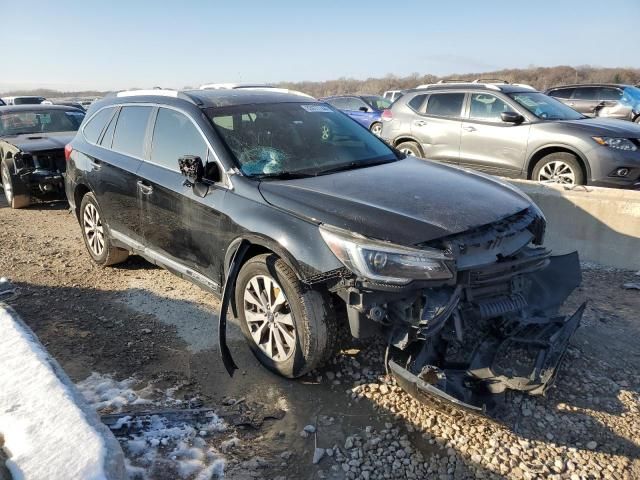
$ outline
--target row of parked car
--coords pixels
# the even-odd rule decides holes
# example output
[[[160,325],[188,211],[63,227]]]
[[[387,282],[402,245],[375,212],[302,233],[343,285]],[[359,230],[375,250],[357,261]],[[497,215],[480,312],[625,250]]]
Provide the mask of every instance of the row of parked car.
[[[371,108],[383,105],[381,139],[327,103],[297,92],[260,86],[212,86],[190,91],[158,90],[120,92],[93,104],[87,113],[65,106],[40,105],[0,107],[0,150],[5,194],[13,207],[24,206],[32,193],[62,182],[91,260],[100,266],[115,265],[135,253],[220,296],[218,339],[224,365],[231,375],[236,367],[225,337],[227,313],[233,311],[254,354],[265,367],[288,378],[299,377],[333,358],[341,323],[359,340],[381,334],[388,346],[388,368],[404,389],[480,413],[491,413],[507,389],[542,395],[557,376],[556,370],[584,311],[584,305],[570,316],[558,315],[558,308],[580,281],[578,254],[555,257],[544,246],[545,217],[526,194],[494,177],[417,158],[408,154],[435,155],[456,164],[459,136],[446,125],[485,135],[499,127],[505,136],[522,133],[506,147],[484,142],[485,156],[505,157],[524,149],[521,139],[545,135],[542,125],[553,131],[557,114],[574,115],[576,124],[591,121],[558,102],[526,87],[477,83],[431,86],[408,92],[391,106],[363,99]],[[619,146],[600,133],[591,148],[617,150]],[[434,125],[438,135],[402,133]]]

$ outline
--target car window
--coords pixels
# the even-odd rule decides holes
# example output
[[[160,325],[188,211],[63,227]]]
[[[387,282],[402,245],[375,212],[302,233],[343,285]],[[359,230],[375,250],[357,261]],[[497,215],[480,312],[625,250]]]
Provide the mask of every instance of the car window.
[[[367,109],[367,110],[370,108],[362,99],[354,97],[347,97],[344,109],[346,110],[353,111],[357,111],[361,108],[363,107]]]
[[[540,119],[547,120],[579,120],[587,117],[574,110],[558,100],[552,97],[539,92],[518,92],[508,94],[509,97]]]
[[[549,95],[553,97],[563,99],[570,99],[574,91],[574,88],[562,88],[560,89],[556,89],[549,92]]]
[[[0,117],[0,135],[10,135],[33,134],[74,131],[78,130],[83,118],[82,113],[75,110],[72,112],[58,109],[50,110],[39,109],[32,111],[8,112]],[[74,116],[69,114],[74,112]]]
[[[426,113],[430,115],[449,117],[460,117],[461,115],[465,94],[463,93],[436,93],[430,95],[427,102]]]
[[[411,108],[417,112],[422,113],[423,110],[421,108],[427,95],[425,94],[419,94],[421,95],[417,95],[407,102],[410,108]]]
[[[152,138],[150,160],[154,163],[173,170],[178,170],[178,158],[187,155],[194,155],[200,157],[203,163],[207,161],[207,145],[202,136],[190,119],[182,113],[166,108],[160,108],[157,115]]]
[[[87,123],[83,128],[83,132],[86,139],[90,142],[94,144],[98,142],[98,139],[106,124],[113,112],[113,108],[104,108],[94,115]]]
[[[363,98],[365,102],[376,110],[383,110],[389,108],[391,104],[391,102],[384,98],[379,96],[365,96]]]
[[[110,121],[105,132],[104,133],[100,141],[100,145],[106,148],[111,148],[112,146],[113,138],[118,118],[117,112]]]
[[[338,98],[332,98],[325,100],[328,103],[338,109],[342,110],[346,109],[346,107],[348,103],[348,99],[344,97],[340,97]]]
[[[136,157],[142,158],[144,154],[144,149],[145,135],[149,118],[152,108],[147,106],[126,106],[121,109],[116,126],[112,146],[113,150]]]
[[[505,102],[497,97],[496,96],[484,93],[471,94],[469,117],[472,119],[500,122],[501,120],[501,113],[506,112],[514,112],[514,110]]]
[[[584,87],[582,88],[576,88],[571,98],[577,100],[597,100],[598,87]]]
[[[601,87],[599,90],[598,100],[613,100],[617,101],[621,99],[623,94],[622,90],[617,88],[609,87]]]

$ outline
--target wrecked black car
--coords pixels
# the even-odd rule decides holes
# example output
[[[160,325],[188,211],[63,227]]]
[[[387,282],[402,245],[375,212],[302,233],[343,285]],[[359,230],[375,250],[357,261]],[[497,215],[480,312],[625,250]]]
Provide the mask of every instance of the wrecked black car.
[[[84,117],[82,110],[65,106],[41,105],[0,106],[0,169],[2,185],[7,202],[11,208],[23,208],[31,204],[33,197],[45,200],[64,199],[64,183],[62,175],[65,170],[65,146],[73,137]]]
[[[94,104],[70,147],[66,181],[67,197],[78,218],[89,255],[98,265],[118,264],[134,252],[221,296],[219,338],[224,364],[232,375],[235,366],[225,338],[227,312],[233,312],[256,357],[268,368],[288,378],[299,377],[329,359],[335,352],[339,322],[346,322],[354,338],[382,335],[388,343],[387,366],[400,385],[420,398],[457,405],[475,412],[490,413],[497,395],[512,389],[540,395],[552,384],[570,338],[580,323],[582,308],[569,317],[557,314],[561,304],[581,280],[577,254],[555,257],[544,247],[545,217],[529,198],[516,188],[488,176],[406,156],[333,107],[283,92],[222,90],[123,92]]]

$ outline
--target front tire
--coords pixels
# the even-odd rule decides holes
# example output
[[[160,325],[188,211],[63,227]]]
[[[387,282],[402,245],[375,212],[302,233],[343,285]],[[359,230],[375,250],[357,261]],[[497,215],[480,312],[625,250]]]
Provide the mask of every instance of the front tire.
[[[370,126],[370,130],[374,135],[379,136],[381,135],[382,129],[382,124],[379,122],[375,122]]]
[[[411,155],[418,158],[423,158],[423,156],[418,143],[412,141],[402,142],[395,148],[406,155]]]
[[[273,254],[263,254],[252,258],[245,263],[239,273],[236,285],[235,297],[241,329],[254,355],[266,368],[287,378],[299,377],[319,366],[334,352],[337,340],[337,331],[334,311],[328,293],[304,288],[290,267],[281,259]]]
[[[576,156],[570,153],[561,152],[552,153],[542,158],[535,166],[532,173],[532,179],[542,183],[556,183],[566,185],[585,185],[585,177],[581,166]]]
[[[15,173],[15,166],[12,159],[3,159],[0,163],[0,173],[4,194],[9,207],[13,209],[20,209],[29,206],[31,202],[30,196],[27,192],[27,188]]]
[[[129,252],[112,245],[109,229],[103,220],[103,216],[97,201],[93,193],[89,192],[82,199],[80,207],[80,213],[79,220],[85,245],[93,261],[97,264],[103,267],[123,262],[128,258]]]

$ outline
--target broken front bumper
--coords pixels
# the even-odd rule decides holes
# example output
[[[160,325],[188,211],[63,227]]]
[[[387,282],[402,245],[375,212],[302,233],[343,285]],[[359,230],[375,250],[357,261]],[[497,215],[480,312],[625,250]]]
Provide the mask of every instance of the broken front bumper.
[[[493,266],[483,272],[469,272],[466,284],[460,284],[452,297],[454,305],[439,309],[448,317],[425,315],[432,292],[425,293],[424,309],[419,323],[410,328],[408,333],[401,329],[391,336],[391,342],[398,347],[400,355],[389,362],[389,370],[401,387],[418,399],[439,407],[455,405],[473,413],[481,413],[495,416],[500,405],[499,395],[510,389],[534,395],[543,394],[552,385],[571,338],[579,325],[585,308],[584,304],[570,316],[557,316],[557,309],[580,282],[580,268],[577,253],[568,255],[547,258],[543,267],[533,270],[526,268],[505,277],[503,269],[499,271]]]

